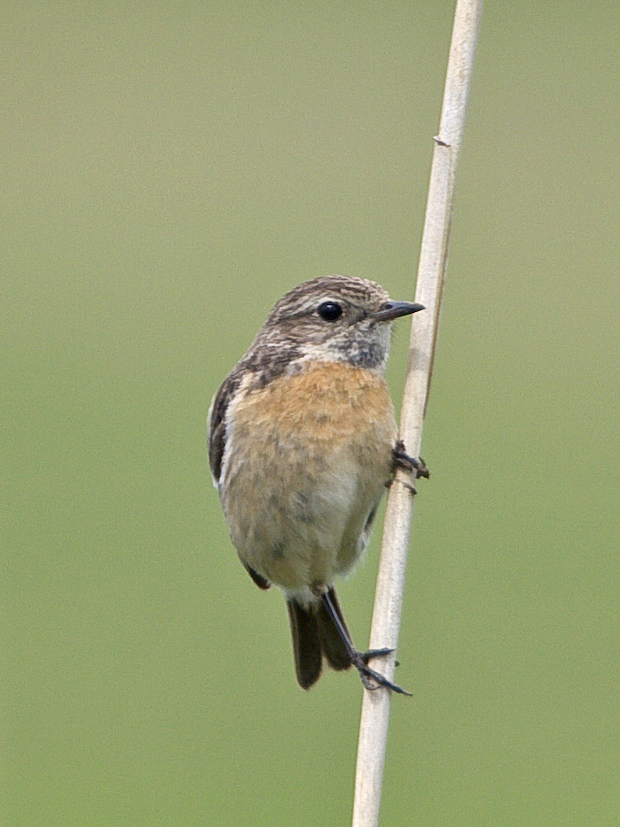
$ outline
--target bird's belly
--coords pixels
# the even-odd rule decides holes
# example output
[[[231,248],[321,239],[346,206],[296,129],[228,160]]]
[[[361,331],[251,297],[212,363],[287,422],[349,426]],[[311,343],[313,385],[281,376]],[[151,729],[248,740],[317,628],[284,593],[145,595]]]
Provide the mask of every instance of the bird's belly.
[[[318,583],[331,583],[336,575],[350,571],[366,544],[368,518],[374,511],[390,477],[395,428],[392,406],[383,378],[345,365],[329,365],[329,382],[325,385],[325,371],[314,377],[311,372],[274,381],[246,398],[232,410],[220,491],[232,539],[242,561],[289,592],[298,592]]]

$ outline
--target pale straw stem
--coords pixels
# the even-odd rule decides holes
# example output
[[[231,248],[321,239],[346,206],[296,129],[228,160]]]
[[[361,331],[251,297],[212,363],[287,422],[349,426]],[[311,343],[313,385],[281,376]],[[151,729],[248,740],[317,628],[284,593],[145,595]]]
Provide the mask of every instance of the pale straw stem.
[[[415,297],[427,309],[413,316],[409,356],[400,424],[400,434],[410,455],[416,456],[420,454],[423,421],[430,386],[448,247],[455,179],[483,0],[457,0],[445,85],[439,132],[435,141]],[[414,499],[399,471],[388,497],[369,648],[397,648]],[[364,691],[357,758],[353,827],[376,827],[378,821],[391,699],[390,690],[381,688],[375,691]],[[391,681],[394,676],[394,656],[381,660],[381,671]],[[419,490],[427,483],[423,480],[416,484]],[[413,703],[399,696],[399,703]],[[402,783],[412,783],[409,775]]]

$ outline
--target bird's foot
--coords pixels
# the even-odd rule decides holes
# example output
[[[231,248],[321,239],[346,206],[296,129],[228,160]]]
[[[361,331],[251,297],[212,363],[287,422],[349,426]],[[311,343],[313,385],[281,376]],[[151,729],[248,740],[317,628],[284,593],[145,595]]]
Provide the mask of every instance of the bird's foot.
[[[415,472],[416,478],[430,478],[430,472],[425,462],[421,457],[416,458],[407,454],[403,440],[398,440],[393,449],[393,462],[394,470],[400,468],[410,473]]]
[[[416,479],[422,477],[429,479],[430,472],[424,461],[421,457],[416,458],[411,456],[406,453],[404,442],[400,439],[393,448],[392,457],[392,466],[394,476],[399,468]],[[413,484],[401,480],[405,486],[414,495],[418,492]]]
[[[412,694],[396,684],[390,681],[382,675],[368,666],[368,661],[377,657],[384,657],[392,653],[393,649],[385,648],[381,649],[370,650],[364,653],[353,650],[351,657],[351,661],[358,671],[363,684],[366,689],[372,691],[379,689],[381,687],[386,687],[397,693],[409,696]]]

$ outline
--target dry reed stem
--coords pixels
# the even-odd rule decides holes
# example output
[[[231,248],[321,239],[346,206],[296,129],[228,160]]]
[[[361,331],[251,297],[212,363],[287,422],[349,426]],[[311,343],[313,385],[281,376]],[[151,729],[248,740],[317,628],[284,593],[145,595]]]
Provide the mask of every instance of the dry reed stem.
[[[400,425],[400,434],[410,455],[418,456],[421,448],[422,428],[431,379],[447,255],[455,179],[483,0],[457,0],[444,92],[439,134],[434,138],[435,142],[416,287],[415,301],[425,305],[426,310],[414,316]],[[397,648],[414,498],[398,475],[388,497],[369,648]],[[353,827],[375,827],[378,823],[391,697],[390,690],[364,691],[358,747],[353,822]],[[382,672],[391,680],[394,673],[394,656],[381,661]]]

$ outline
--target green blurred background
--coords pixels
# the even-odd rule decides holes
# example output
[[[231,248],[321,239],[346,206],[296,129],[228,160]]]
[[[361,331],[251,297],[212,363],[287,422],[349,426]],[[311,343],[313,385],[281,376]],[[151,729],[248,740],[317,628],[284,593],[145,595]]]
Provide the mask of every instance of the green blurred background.
[[[1,140],[3,421],[2,625],[4,825],[339,825],[349,823],[361,689],[356,675],[329,674],[307,695],[295,685],[284,601],[255,588],[236,560],[207,471],[204,421],[211,394],[245,349],[276,298],[301,280],[338,271],[377,279],[399,300],[412,297],[432,148],[438,120],[453,2],[71,3],[7,3],[2,10]],[[462,159],[436,367],[423,442],[433,479],[420,483],[401,637],[399,679],[415,697],[394,699],[382,811],[383,825],[608,825],[620,823],[620,704],[618,383],[620,368],[618,332],[620,13],[616,2],[488,2],[484,11]],[[380,530],[366,561],[339,592],[359,646],[367,644]],[[398,401],[406,361],[407,322],[395,341],[388,377]]]

